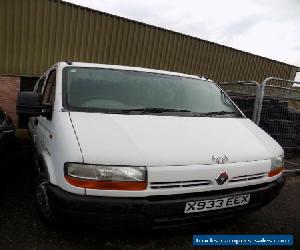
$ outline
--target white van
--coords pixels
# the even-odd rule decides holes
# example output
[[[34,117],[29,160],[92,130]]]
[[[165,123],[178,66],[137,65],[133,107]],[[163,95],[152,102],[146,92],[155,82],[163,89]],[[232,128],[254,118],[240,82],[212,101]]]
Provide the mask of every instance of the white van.
[[[89,222],[112,226],[149,226],[153,228],[192,224],[204,220],[221,219],[259,208],[271,201],[279,192],[285,181],[283,170],[284,152],[277,142],[244,115],[223,91],[212,81],[197,76],[143,68],[71,62],[59,62],[48,70],[38,81],[33,92],[23,92],[19,94],[17,106],[18,113],[30,117],[29,130],[33,143],[39,174],[36,186],[36,199],[40,214],[50,223],[57,220],[72,221],[82,220]]]

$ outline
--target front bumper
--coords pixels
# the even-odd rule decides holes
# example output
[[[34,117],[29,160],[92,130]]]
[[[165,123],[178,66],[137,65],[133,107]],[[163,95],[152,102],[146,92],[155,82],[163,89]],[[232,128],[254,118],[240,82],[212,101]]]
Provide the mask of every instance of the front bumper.
[[[285,176],[283,175],[275,181],[258,185],[244,187],[224,190],[185,194],[164,196],[153,196],[141,198],[124,198],[88,196],[79,195],[70,193],[50,184],[48,186],[48,194],[51,206],[57,216],[62,218],[66,222],[80,222],[96,224],[102,227],[109,228],[125,228],[130,227],[153,228],[184,226],[210,220],[223,219],[243,213],[248,211],[257,209],[265,205],[275,198],[279,193],[285,181]],[[215,199],[238,195],[251,194],[250,204],[218,210],[189,214],[184,214],[184,210],[186,202],[191,201]]]

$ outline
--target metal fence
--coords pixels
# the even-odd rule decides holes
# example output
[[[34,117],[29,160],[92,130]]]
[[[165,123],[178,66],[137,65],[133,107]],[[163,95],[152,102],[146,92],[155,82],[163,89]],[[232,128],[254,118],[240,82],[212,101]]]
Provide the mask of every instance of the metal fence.
[[[272,77],[268,77],[260,84],[254,81],[228,82],[220,83],[221,88],[225,91],[244,113],[247,117],[252,119],[255,123],[265,130],[269,134],[282,146],[285,152],[285,156],[290,162],[293,169],[300,169],[300,90],[292,87],[293,84],[298,82]]]
[[[300,90],[292,87],[294,81],[293,81],[272,77],[263,80],[261,87],[261,94],[257,114],[257,124],[273,137],[283,148],[285,152],[285,157],[292,163],[291,168],[298,169],[300,170]]]
[[[254,81],[234,81],[232,82],[223,82],[219,84],[220,86],[227,94],[237,105],[248,118],[253,120],[255,123],[257,119],[257,114],[259,102],[260,92],[260,85],[258,82]]]

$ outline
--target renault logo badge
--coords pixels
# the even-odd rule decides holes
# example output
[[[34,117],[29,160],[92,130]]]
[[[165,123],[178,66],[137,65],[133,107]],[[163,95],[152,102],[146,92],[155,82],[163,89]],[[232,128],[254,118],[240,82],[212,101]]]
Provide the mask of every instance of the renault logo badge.
[[[227,173],[224,171],[225,172],[221,172],[216,178],[217,179],[215,179],[218,185],[223,185],[228,179],[229,178]]]

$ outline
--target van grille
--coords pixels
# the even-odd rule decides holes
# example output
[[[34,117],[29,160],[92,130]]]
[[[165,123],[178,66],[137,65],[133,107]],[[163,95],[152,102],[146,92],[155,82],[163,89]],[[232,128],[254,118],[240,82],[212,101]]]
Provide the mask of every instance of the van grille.
[[[247,175],[239,176],[235,177],[228,181],[230,182],[233,183],[231,182],[236,182],[245,181],[254,180],[261,179],[267,175],[267,173],[257,173],[259,174]]]
[[[167,182],[154,182],[150,183],[151,190],[152,189],[162,189],[179,188],[197,187],[199,186],[206,186],[211,184],[211,181],[207,180],[192,180],[190,181],[185,181]]]

